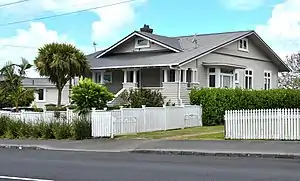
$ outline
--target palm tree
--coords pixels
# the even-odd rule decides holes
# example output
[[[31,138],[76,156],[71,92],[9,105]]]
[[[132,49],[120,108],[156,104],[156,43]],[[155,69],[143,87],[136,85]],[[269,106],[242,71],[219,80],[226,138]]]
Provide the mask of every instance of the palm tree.
[[[17,112],[19,110],[19,106],[22,99],[23,98],[30,94],[33,94],[32,90],[24,89],[22,85],[22,81],[25,77],[26,75],[26,71],[32,67],[32,66],[26,59],[22,58],[22,63],[20,64],[14,64],[10,62],[7,62],[5,66],[3,66],[0,70],[0,76],[4,79],[1,83],[1,91],[3,95],[7,96],[7,100],[8,99],[12,102],[15,107]]]
[[[47,44],[42,47],[38,50],[38,56],[35,58],[34,63],[41,76],[45,76],[49,78],[50,82],[56,85],[58,91],[58,95],[57,106],[60,107],[61,105],[61,99],[62,91],[67,82],[72,80],[73,77],[85,75],[90,70],[90,66],[83,52],[82,52],[74,46],[70,44],[62,43],[50,43],[52,44]]]

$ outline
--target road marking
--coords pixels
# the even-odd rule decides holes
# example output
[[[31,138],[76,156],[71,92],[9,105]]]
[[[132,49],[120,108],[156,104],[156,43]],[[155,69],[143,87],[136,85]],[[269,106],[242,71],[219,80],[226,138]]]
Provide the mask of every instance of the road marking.
[[[4,176],[0,176],[0,179],[14,180],[29,181],[53,181],[55,180],[50,180],[40,179],[28,178],[16,177]]]

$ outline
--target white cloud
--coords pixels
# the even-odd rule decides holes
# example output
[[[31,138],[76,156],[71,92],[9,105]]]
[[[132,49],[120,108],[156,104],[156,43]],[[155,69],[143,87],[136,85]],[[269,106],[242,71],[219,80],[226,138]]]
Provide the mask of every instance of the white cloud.
[[[263,5],[267,1],[265,0],[222,0],[223,4],[228,8],[234,10],[252,10],[257,8]]]
[[[12,6],[12,8],[6,8],[0,12],[0,16],[6,14],[14,16],[18,15],[22,20],[25,17],[45,16],[45,10],[48,14],[51,13],[63,13],[70,12],[78,10],[91,8],[110,5],[117,3],[125,2],[125,0],[62,0],[34,0],[36,1],[31,1]],[[115,33],[118,33],[123,26],[129,24],[134,21],[135,15],[135,10],[136,6],[146,1],[147,0],[135,0],[137,1],[128,2],[116,5],[103,8],[96,9],[89,11],[96,14],[99,18],[99,20],[92,23],[92,35],[91,37],[95,40],[99,40],[102,38],[108,38],[114,36]],[[0,0],[0,4],[10,2],[10,0]],[[23,10],[26,9],[26,11]]]
[[[300,51],[300,10],[299,12],[300,6],[300,0],[285,0],[284,2],[279,4],[275,6],[272,12],[272,16],[265,25],[261,25],[257,26],[256,30],[262,38],[268,42],[281,57],[285,57],[287,54],[294,53]]]
[[[52,30],[48,30],[44,24],[39,22],[31,23],[29,30],[20,29],[16,30],[15,36],[3,38],[0,37],[0,66],[3,66],[7,61],[11,61],[15,63],[21,63],[21,57],[25,58],[33,64],[33,60],[37,54],[38,48],[46,43],[57,42],[66,42],[70,43],[75,44],[75,42],[68,39],[67,35],[59,35],[56,31]],[[28,76],[33,77],[38,75],[33,69],[28,72]]]

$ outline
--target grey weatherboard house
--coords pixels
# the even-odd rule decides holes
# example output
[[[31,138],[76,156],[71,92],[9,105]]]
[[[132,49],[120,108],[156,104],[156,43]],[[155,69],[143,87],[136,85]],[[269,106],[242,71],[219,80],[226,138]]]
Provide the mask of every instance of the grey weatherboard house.
[[[110,92],[116,93],[116,97],[110,104],[118,104],[120,100],[120,94],[125,90],[137,88],[142,88],[154,90],[160,90],[163,95],[167,97],[166,101],[170,101],[176,105],[189,104],[189,98],[188,93],[192,87],[205,87],[230,88],[239,87],[247,89],[273,89],[278,87],[278,72],[285,72],[290,70],[280,58],[259,36],[255,31],[243,31],[205,34],[186,36],[170,37],[153,34],[153,30],[146,25],[138,31],[135,31],[110,47],[104,50],[96,52],[86,56],[90,62],[92,71],[90,76],[96,83],[105,84]]]

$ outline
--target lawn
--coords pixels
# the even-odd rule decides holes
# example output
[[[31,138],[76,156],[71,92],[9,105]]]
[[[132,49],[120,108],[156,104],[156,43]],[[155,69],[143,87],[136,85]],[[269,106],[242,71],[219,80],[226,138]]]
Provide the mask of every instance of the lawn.
[[[206,127],[208,126],[204,126],[202,127],[198,127],[182,129],[163,131],[148,132],[142,133],[126,135],[118,136],[117,135],[116,139],[158,139],[179,140],[191,140],[189,139],[195,140],[204,139],[208,140],[213,139],[211,140],[220,139],[224,139],[224,126],[214,126]]]

